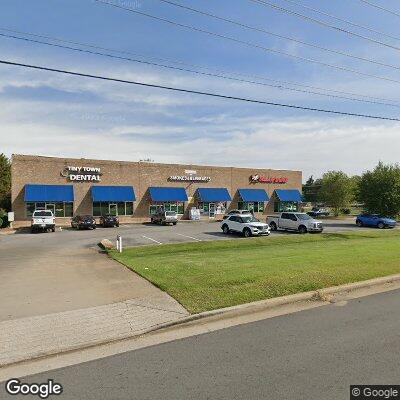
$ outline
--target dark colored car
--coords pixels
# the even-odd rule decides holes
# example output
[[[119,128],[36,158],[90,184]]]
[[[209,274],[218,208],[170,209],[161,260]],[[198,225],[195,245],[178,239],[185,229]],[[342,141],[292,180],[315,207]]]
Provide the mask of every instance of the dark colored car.
[[[71,226],[72,228],[83,229],[96,229],[96,222],[92,215],[77,215],[71,219]]]
[[[100,217],[100,225],[104,227],[119,227],[119,218],[116,216],[107,214]]]
[[[315,218],[315,217],[328,216],[329,216],[330,213],[326,209],[317,207],[313,207],[311,211],[306,213],[308,214],[308,215]]]
[[[356,221],[357,226],[361,227],[366,226],[372,227],[376,227],[380,229],[389,228],[394,228],[396,225],[396,220],[383,216],[376,214],[362,214],[357,216]]]

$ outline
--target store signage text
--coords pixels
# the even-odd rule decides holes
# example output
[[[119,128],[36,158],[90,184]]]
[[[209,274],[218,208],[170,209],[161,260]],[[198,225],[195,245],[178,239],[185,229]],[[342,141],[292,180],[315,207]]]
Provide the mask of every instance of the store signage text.
[[[182,176],[170,176],[168,179],[168,181],[176,181],[195,182],[208,182],[212,179],[210,178],[212,177],[204,176],[184,175]]]
[[[96,167],[72,166],[67,166],[61,171],[61,175],[71,181],[95,181],[100,182],[102,173],[100,168]]]
[[[284,184],[288,182],[288,178],[286,177],[268,177],[261,175],[257,175],[259,174],[255,175],[251,175],[250,178],[250,182],[253,183],[267,183]]]

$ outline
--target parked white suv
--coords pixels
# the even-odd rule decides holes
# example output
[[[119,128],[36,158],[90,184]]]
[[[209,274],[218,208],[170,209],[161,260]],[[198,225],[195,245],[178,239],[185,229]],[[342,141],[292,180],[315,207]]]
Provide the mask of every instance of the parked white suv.
[[[46,231],[50,230],[54,232],[55,232],[55,219],[53,214],[52,211],[48,210],[37,210],[33,212],[33,213],[31,221],[31,232],[33,233],[41,230]]]
[[[250,214],[237,214],[235,215],[231,215],[229,216],[221,222],[221,228],[224,233],[228,234],[231,232],[237,232],[242,233],[245,237],[249,237],[255,235],[270,235],[270,229],[268,224],[261,222],[252,215]]]
[[[292,230],[300,232],[298,233],[317,232],[323,232],[323,227],[322,222],[314,219],[309,215],[305,213],[291,212],[284,212],[276,216],[267,216],[267,222],[272,230],[275,231],[279,229],[288,230]]]

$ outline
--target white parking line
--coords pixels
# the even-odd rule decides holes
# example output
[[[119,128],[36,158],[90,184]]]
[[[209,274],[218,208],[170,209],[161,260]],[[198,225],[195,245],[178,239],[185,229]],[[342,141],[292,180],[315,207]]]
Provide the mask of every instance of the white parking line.
[[[202,241],[201,239],[197,239],[197,238],[186,235],[185,235],[178,233],[176,234],[178,235],[192,239],[196,241]]]
[[[162,243],[163,245],[163,243],[156,240],[152,238],[142,235],[142,237],[154,242],[161,245]]]

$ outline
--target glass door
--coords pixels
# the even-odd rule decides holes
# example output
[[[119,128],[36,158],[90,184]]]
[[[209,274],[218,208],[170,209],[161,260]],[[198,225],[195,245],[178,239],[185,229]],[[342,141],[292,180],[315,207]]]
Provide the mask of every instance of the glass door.
[[[215,203],[209,203],[209,218],[214,218],[215,216]]]
[[[117,204],[109,204],[109,214],[113,216],[117,216],[118,215],[117,210]]]

